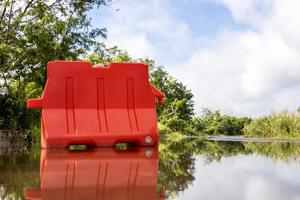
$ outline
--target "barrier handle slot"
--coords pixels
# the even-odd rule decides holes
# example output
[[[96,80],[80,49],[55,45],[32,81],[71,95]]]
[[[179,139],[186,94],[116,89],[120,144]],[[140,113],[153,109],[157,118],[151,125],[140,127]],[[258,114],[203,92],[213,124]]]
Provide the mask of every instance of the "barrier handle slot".
[[[27,108],[34,109],[42,109],[43,104],[43,100],[42,98],[38,98],[36,99],[28,99],[27,102]]]
[[[150,83],[152,91],[152,92],[154,96],[155,96],[157,100],[159,105],[161,106],[163,103],[165,95],[159,90],[151,84]]]

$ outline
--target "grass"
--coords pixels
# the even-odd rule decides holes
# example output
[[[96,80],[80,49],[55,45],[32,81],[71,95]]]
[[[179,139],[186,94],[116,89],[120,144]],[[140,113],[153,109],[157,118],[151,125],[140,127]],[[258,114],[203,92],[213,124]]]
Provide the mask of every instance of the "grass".
[[[244,130],[244,136],[247,137],[269,138],[280,139],[300,139],[300,114],[299,112],[295,112],[282,111],[282,112],[276,113],[272,113],[272,114],[267,116],[254,119],[252,122],[245,126],[243,132]]]

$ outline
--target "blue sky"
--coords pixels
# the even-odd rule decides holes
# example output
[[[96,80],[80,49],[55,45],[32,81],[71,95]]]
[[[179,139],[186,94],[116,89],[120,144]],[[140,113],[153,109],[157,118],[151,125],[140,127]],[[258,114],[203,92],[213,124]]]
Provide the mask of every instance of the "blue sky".
[[[165,12],[168,17],[173,18],[170,20],[174,21],[174,25],[175,27],[177,22],[182,25],[183,24],[188,27],[189,37],[197,41],[200,35],[204,40],[212,38],[220,32],[228,29],[233,30],[237,30],[250,29],[251,27],[246,24],[236,22],[233,18],[229,10],[225,6],[208,1],[198,1],[175,0],[173,1],[151,1],[155,3],[148,3],[149,7],[145,7],[139,10],[142,12],[146,9],[146,15],[142,17],[149,17],[149,20],[155,20],[156,12]],[[117,40],[110,33],[112,22],[116,19],[120,20],[116,23],[120,26],[126,16],[129,20],[138,23],[143,23],[143,20],[139,20],[138,14],[136,15],[125,12],[135,12],[133,8],[139,8],[139,5],[143,5],[145,1],[141,0],[136,1],[130,0],[115,0],[107,6],[104,6],[99,9],[95,9],[89,14],[92,18],[92,25],[95,27],[108,27],[108,36],[109,40]],[[145,34],[147,38],[154,46],[157,46],[166,53],[170,42],[171,43],[176,43],[176,41],[168,38],[160,32],[153,30],[143,30],[135,27],[133,30],[138,33]],[[198,47],[191,44],[185,51],[180,52],[181,56],[175,56],[171,53],[160,58],[155,57],[157,62],[161,65],[165,65],[172,60],[173,62],[182,60]],[[153,56],[149,51],[149,54],[145,53],[133,55],[134,56]],[[114,45],[116,44],[121,47],[123,45],[113,41],[107,43]],[[155,6],[161,6],[161,8],[155,8]]]
[[[106,27],[108,31],[108,37],[105,43],[109,46],[116,45],[125,50],[133,57],[149,57],[155,60],[158,65],[164,66],[168,72],[191,88],[194,95],[196,112],[200,113],[203,106],[220,110],[224,113],[237,115],[258,116],[285,109],[294,110],[300,106],[300,23],[296,20],[300,18],[300,1],[294,0],[170,0],[113,0],[109,6],[91,10],[91,14],[93,27]]]
[[[212,37],[219,31],[225,28],[235,29],[237,30],[241,29],[250,28],[241,23],[237,23],[232,17],[231,13],[225,6],[221,5],[211,2],[207,1],[199,2],[194,2],[190,3],[190,1],[174,0],[171,5],[169,9],[173,12],[173,16],[176,20],[185,21],[191,30],[194,36],[202,35],[206,35],[208,37]],[[127,10],[126,5],[130,4],[128,0],[122,1],[118,1],[114,0],[109,6],[101,6],[100,9],[95,9],[90,12],[90,16],[92,17],[92,25],[95,27],[103,27],[103,24],[107,19],[118,15],[118,10],[123,8],[124,5]],[[158,41],[153,40],[154,43]]]
[[[187,1],[177,1],[174,4],[174,9],[176,13],[176,17],[177,17],[181,20],[185,21],[190,28],[194,37],[200,35],[204,35],[208,37],[214,37],[216,33],[217,33],[223,29],[227,29],[227,28],[235,30],[246,28],[243,24],[237,23],[234,21],[228,9],[222,5],[218,5],[214,3],[210,2],[204,2],[200,3],[198,2],[190,3]]]

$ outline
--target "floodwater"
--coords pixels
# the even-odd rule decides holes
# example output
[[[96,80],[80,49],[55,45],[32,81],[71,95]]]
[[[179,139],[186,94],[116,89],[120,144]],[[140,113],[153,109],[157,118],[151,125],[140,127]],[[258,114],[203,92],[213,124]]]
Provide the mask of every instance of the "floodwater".
[[[123,151],[112,149],[96,149],[85,151],[49,150],[41,150],[37,148],[19,150],[0,155],[0,199],[39,199],[48,200],[53,199],[58,200],[62,199],[73,200],[85,199],[126,200],[161,200],[166,199],[191,200],[196,199],[217,200],[300,200],[300,143],[288,142],[269,142],[211,141],[195,139],[186,139],[180,140],[162,139],[158,149],[152,148],[129,149]]]

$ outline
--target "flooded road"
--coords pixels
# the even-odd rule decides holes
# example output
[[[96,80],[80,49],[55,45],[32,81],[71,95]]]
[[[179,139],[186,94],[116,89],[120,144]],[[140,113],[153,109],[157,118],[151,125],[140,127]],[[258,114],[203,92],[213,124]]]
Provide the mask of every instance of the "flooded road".
[[[296,143],[300,142],[300,140],[298,139],[274,139],[256,138],[249,138],[237,136],[226,136],[222,137],[209,137],[205,138],[206,140],[211,141],[217,141],[234,142],[278,142],[282,143],[287,142]]]
[[[233,157],[223,158],[219,161],[213,161],[207,164],[205,160],[201,157],[196,157],[194,175],[195,179],[191,185],[184,191],[179,193],[179,195],[174,199],[205,199],[220,200],[218,199],[238,200],[242,199],[249,200],[269,200],[300,199],[300,172],[299,161],[286,162],[280,161],[275,161],[264,156],[254,155],[238,155]]]
[[[131,199],[182,199],[186,200],[201,199],[227,199],[233,200],[238,199],[275,200],[279,199],[292,200],[300,199],[300,143],[284,142],[253,142],[227,141],[211,141],[195,139],[186,139],[174,141],[169,139],[162,139],[158,149],[147,148],[118,151],[114,149],[96,149],[88,151],[70,152],[66,150],[41,150],[37,148],[29,150],[23,150],[14,154],[0,155],[0,199],[104,199],[108,200]]]

